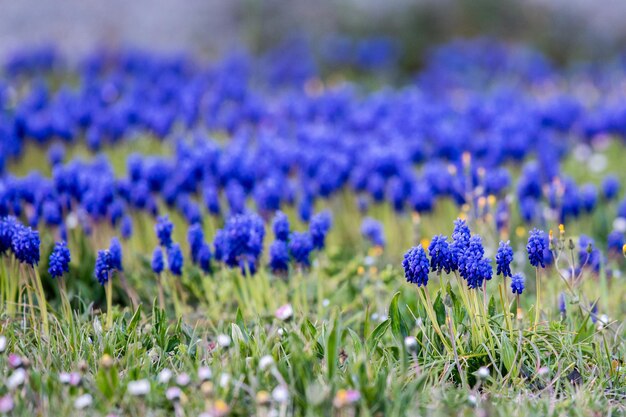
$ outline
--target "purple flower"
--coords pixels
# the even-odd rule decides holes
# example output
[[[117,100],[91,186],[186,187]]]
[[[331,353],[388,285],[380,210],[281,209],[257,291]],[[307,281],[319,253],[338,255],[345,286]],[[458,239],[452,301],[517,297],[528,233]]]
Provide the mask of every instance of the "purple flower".
[[[111,258],[109,250],[100,250],[97,254],[94,272],[95,277],[101,285],[105,285],[109,279],[112,271]]]
[[[111,269],[119,271],[123,271],[123,267],[122,263],[123,257],[123,252],[121,244],[117,237],[113,237],[110,242],[109,250]]]
[[[361,225],[361,234],[367,239],[375,246],[384,247],[385,245],[385,239],[384,232],[382,224],[378,221],[370,217],[366,217],[363,221]]]
[[[289,253],[288,246],[286,242],[282,240],[277,240],[272,243],[269,249],[270,260],[269,265],[270,269],[275,273],[282,273],[287,271],[289,266]]]
[[[12,250],[18,260],[23,263],[33,266],[37,265],[40,259],[40,255],[39,251],[40,247],[40,243],[39,232],[33,230],[29,227],[20,225],[15,230],[12,239]]]
[[[405,254],[402,264],[404,269],[407,282],[416,284],[419,286],[426,286],[428,282],[429,262],[425,252],[421,245],[408,250]]]
[[[296,262],[298,264],[306,267],[310,266],[310,254],[314,249],[312,236],[307,232],[293,232],[290,236],[288,246],[289,252]]]
[[[290,231],[290,227],[288,218],[282,211],[277,211],[272,222],[272,228],[276,239],[287,242]]]
[[[521,274],[518,273],[511,276],[511,289],[513,293],[518,294],[522,294],[524,290],[525,286],[525,277]]]
[[[538,229],[534,229],[530,231],[527,245],[526,247],[530,264],[534,267],[539,268],[537,267],[545,268],[544,251],[546,248],[546,236],[544,232]]]
[[[53,250],[49,258],[49,265],[48,272],[53,278],[57,278],[62,276],[65,272],[69,272],[69,265],[71,258],[69,249],[65,242],[56,242],[54,246]]]
[[[158,218],[155,227],[155,232],[159,241],[161,246],[165,248],[169,248],[172,243],[172,239],[173,223],[168,219],[170,218],[166,215]]]
[[[510,265],[513,259],[513,251],[509,243],[509,241],[505,242],[501,241],[496,255],[496,261],[497,269],[496,274],[505,277],[509,277],[512,275],[511,272]]]
[[[430,264],[432,272],[440,272],[444,269],[446,273],[450,273],[452,269],[452,264],[453,264],[451,251],[445,235],[435,235],[429,245],[428,249],[430,257]]]
[[[162,250],[160,246],[158,246],[154,249],[151,261],[151,267],[154,273],[159,274],[164,270],[164,261],[163,254]]]
[[[313,244],[315,249],[320,250],[324,248],[326,236],[332,225],[332,217],[329,211],[325,210],[317,214],[312,217],[309,226],[309,231],[313,240]]]
[[[182,269],[184,260],[182,252],[179,245],[176,243],[172,243],[167,250],[168,262],[168,266],[171,273],[177,276],[182,275]]]

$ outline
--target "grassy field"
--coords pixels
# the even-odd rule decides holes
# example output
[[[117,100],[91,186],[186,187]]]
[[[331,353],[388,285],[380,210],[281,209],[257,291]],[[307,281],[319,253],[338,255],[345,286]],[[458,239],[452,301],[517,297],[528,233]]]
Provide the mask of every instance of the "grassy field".
[[[382,220],[388,244],[384,249],[369,246],[359,234],[362,218],[354,195],[345,191],[315,208],[332,208],[334,223],[325,249],[314,255],[311,268],[294,268],[285,276],[272,275],[264,266],[252,278],[218,265],[210,275],[189,264],[180,278],[165,272],[158,278],[150,269],[150,256],[157,243],[152,220],[145,213],[134,216],[135,234],[124,243],[124,271],[113,275],[113,310],[106,311],[105,290],[94,281],[95,248],[105,248],[116,232],[102,223],[87,237],[78,229],[69,231],[68,242],[72,255],[70,271],[61,281],[47,277],[47,257],[53,245],[53,235],[43,228],[40,271],[48,305],[49,333],[43,332],[40,303],[31,297],[36,289],[25,290],[13,316],[2,306],[0,370],[2,404],[12,401],[12,415],[58,415],[237,416],[333,415],[338,416],[522,416],[623,415],[626,411],[626,353],[624,257],[614,256],[608,261],[614,275],[582,269],[577,280],[562,279],[560,269],[574,268],[569,241],[584,233],[596,238],[601,249],[615,212],[614,204],[601,205],[592,216],[582,217],[559,232],[558,224],[548,225],[553,231],[560,268],[533,269],[526,260],[527,226],[514,218],[507,236],[496,234],[489,216],[471,220],[472,232],[482,235],[488,257],[495,255],[498,241],[510,239],[515,255],[513,266],[527,276],[525,293],[516,298],[503,278],[495,275],[483,292],[468,290],[456,274],[432,273],[426,290],[405,282],[401,261],[405,250],[420,243],[426,246],[435,233],[451,234],[454,219],[467,216],[451,202],[440,201],[432,215],[398,214],[387,204],[372,207],[368,215]],[[125,155],[132,151],[155,154],[170,152],[165,144],[141,139],[104,151],[119,174],[124,170]],[[626,171],[620,168],[625,154],[623,144],[614,141],[608,148],[594,151],[607,159],[607,172],[617,172],[626,183]],[[564,170],[580,181],[599,182],[602,176],[580,166],[586,162],[571,157],[564,164]],[[46,150],[32,147],[21,161],[8,168],[20,175],[41,164]],[[0,272],[4,281],[30,273],[5,255]],[[185,222],[173,211],[174,237],[188,254]],[[211,239],[224,220],[205,214],[204,233]],[[293,209],[286,209],[294,230],[305,230]],[[86,155],[85,149],[73,148],[67,156]],[[159,284],[166,294],[161,306],[158,300]],[[564,309],[559,307],[561,294],[565,297]],[[261,264],[268,264],[266,247]]]

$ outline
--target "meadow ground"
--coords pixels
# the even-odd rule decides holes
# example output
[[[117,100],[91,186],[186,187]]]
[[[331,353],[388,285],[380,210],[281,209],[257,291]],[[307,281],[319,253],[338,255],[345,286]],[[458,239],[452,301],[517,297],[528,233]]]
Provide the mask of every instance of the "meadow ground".
[[[368,39],[349,67],[332,76],[314,74],[297,43],[266,57],[230,56],[207,65],[183,58],[130,50],[118,54],[98,51],[75,70],[56,65],[47,49],[25,52],[6,65],[0,87],[0,414],[55,416],[464,416],[617,416],[626,414],[626,225],[623,64],[619,58],[603,66],[556,68],[532,50],[482,40],[450,43],[431,52],[423,69],[406,85],[389,87],[385,76],[371,76],[385,56],[386,42]]]

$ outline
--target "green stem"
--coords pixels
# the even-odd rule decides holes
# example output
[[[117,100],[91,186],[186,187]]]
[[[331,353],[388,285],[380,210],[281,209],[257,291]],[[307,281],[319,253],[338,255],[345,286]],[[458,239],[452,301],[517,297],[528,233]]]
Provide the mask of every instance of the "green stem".
[[[536,329],[537,326],[539,322],[540,316],[540,278],[539,269],[540,268],[536,267],[536,296],[535,315],[534,328]],[[519,301],[518,303],[518,309],[519,307]]]
[[[112,278],[113,277],[109,276],[105,286],[105,291],[107,307],[106,326],[107,331],[112,328],[113,323],[112,300]]]
[[[43,324],[44,333],[47,337],[49,334],[49,324],[48,317],[47,304],[45,294],[39,273],[37,268],[33,266],[32,270],[34,273],[33,279],[35,287],[37,292],[37,296]]]

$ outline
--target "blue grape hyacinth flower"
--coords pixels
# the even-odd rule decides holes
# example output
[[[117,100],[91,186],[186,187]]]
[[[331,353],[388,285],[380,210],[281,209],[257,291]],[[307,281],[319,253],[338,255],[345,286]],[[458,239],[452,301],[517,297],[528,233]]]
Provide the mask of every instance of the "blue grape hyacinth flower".
[[[513,251],[510,245],[509,241],[505,242],[501,241],[498,250],[496,254],[496,267],[497,265],[496,274],[505,277],[509,277],[512,275],[510,265],[513,260]]]
[[[513,293],[518,294],[522,294],[525,288],[525,277],[521,274],[518,273],[511,276],[511,289]]]
[[[544,252],[546,248],[546,236],[544,232],[535,228],[530,232],[526,248],[527,249],[528,257],[530,263],[533,267],[540,268],[538,267],[545,268]]]
[[[70,250],[65,242],[56,242],[52,251],[49,258],[49,266],[48,271],[52,278],[57,278],[62,277],[65,272],[69,272],[69,264],[71,260]]]
[[[289,253],[298,265],[309,267],[310,265],[310,253],[314,250],[313,241],[310,232],[295,232],[291,233],[288,245]]]
[[[163,272],[164,268],[164,261],[163,254],[162,250],[160,246],[157,246],[154,250],[152,256],[151,263],[151,267],[154,273],[159,274]]]
[[[404,269],[407,282],[415,284],[419,286],[426,286],[428,282],[428,276],[430,269],[429,262],[426,253],[421,245],[419,245],[408,250],[405,254],[402,264]]]
[[[184,259],[180,246],[176,243],[172,243],[167,250],[168,262],[168,267],[171,273],[177,276],[181,276],[183,267]]]
[[[443,235],[434,236],[429,245],[428,250],[430,257],[430,265],[432,271],[441,273],[443,271],[450,273],[452,269],[453,265],[451,250],[447,241],[447,237]]]
[[[158,218],[155,227],[155,232],[159,241],[161,246],[165,248],[169,248],[172,243],[172,239],[173,223],[168,219],[170,218],[166,215]]]

